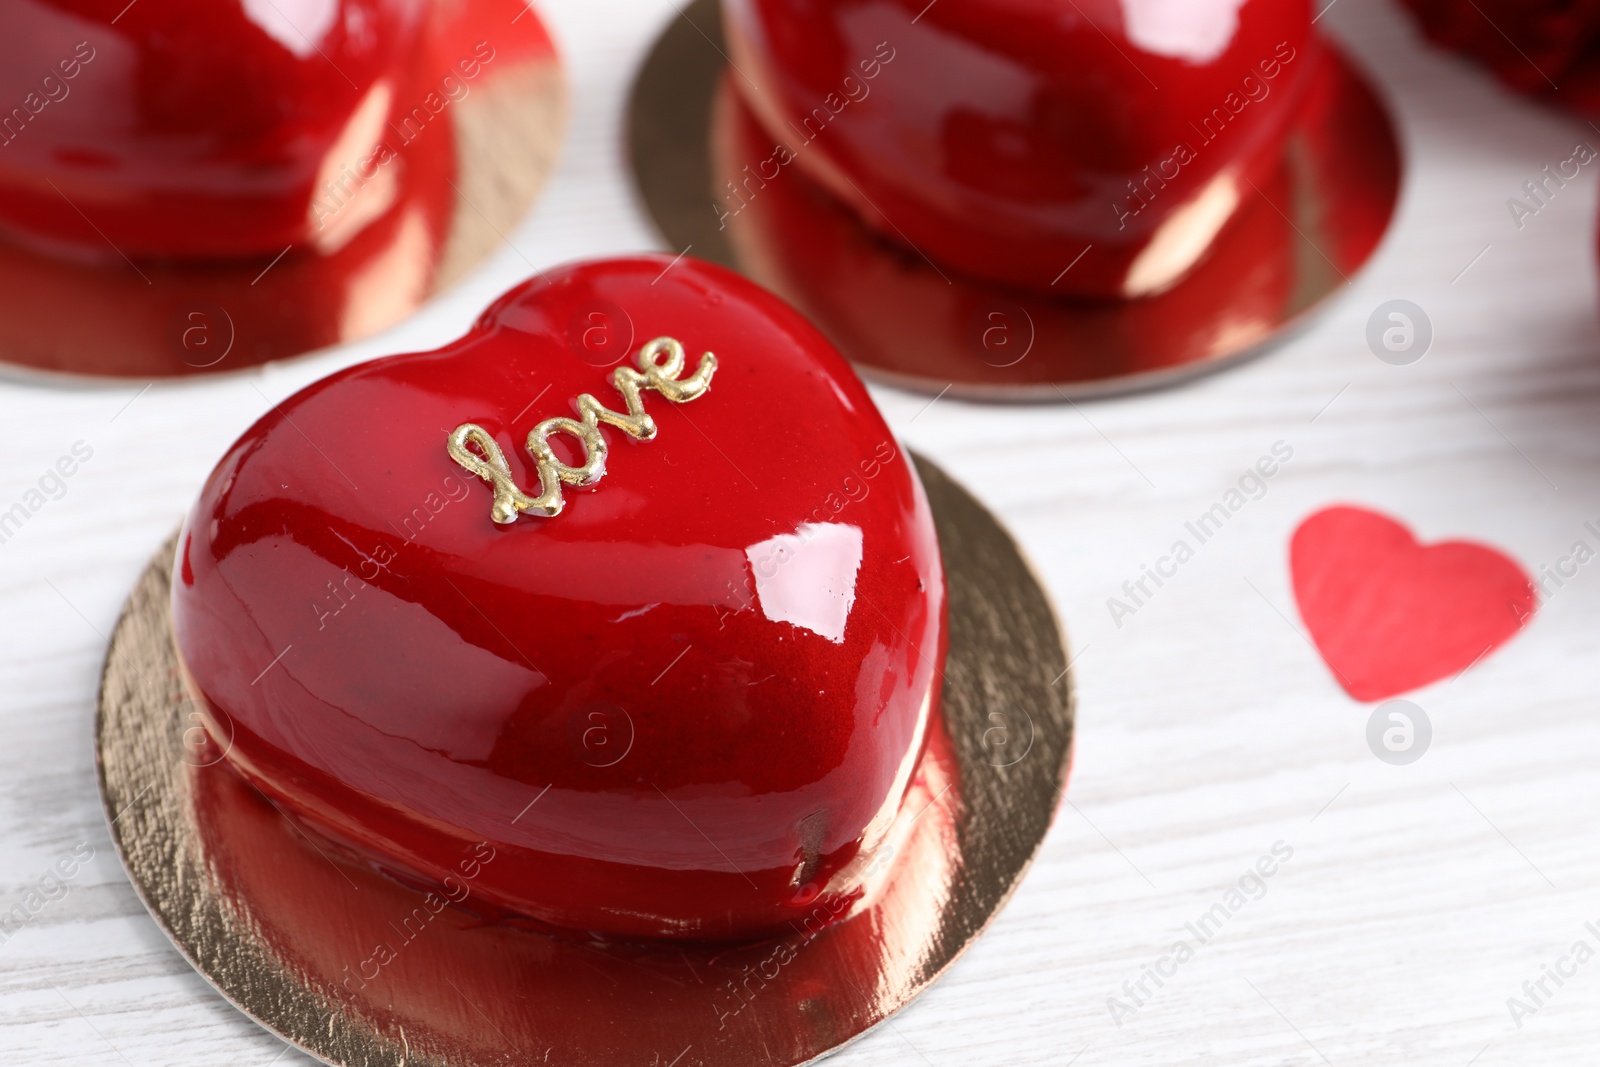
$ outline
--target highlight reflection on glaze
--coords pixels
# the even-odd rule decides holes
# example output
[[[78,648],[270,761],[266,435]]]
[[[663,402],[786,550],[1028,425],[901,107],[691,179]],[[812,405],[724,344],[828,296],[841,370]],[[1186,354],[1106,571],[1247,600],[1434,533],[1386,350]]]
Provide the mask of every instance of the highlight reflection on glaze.
[[[0,114],[10,121],[0,153],[0,228],[11,239],[83,259],[117,263],[128,259],[272,257],[292,244],[332,251],[399,202],[394,172],[362,192],[340,222],[337,238],[320,232],[312,210],[325,182],[359,166],[434,76],[417,48],[426,0],[166,0],[123,5],[69,0],[8,0],[0,9]],[[33,109],[28,96],[46,77],[64,90],[48,108]],[[418,149],[448,156],[448,146],[433,145]]]
[[[801,170],[888,242],[944,271],[1051,296],[1146,297],[1170,289],[1194,267],[1239,205],[1217,218],[1219,175],[1262,182],[1277,168],[1285,135],[1311,77],[1317,45],[1308,0],[1104,0],[1068,5],[1055,0],[938,0],[728,0],[723,6],[730,55],[740,75],[727,80],[783,152],[772,158]],[[1197,131],[1216,107],[1229,117],[1227,135],[1187,158],[1180,171],[1152,178],[1153,169],[1183,144],[1206,140]],[[714,185],[759,202],[780,178],[737,168],[714,176]],[[1261,77],[1263,63],[1284,70],[1270,92],[1245,110],[1233,107]],[[1151,208],[1137,213],[1118,209],[1139,188],[1155,195]],[[1198,221],[1176,236],[1172,220],[1185,211]]]

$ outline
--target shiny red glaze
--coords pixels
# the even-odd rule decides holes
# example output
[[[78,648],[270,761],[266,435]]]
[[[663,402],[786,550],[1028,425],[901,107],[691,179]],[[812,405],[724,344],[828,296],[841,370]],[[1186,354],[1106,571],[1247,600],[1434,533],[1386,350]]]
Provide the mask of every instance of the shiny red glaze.
[[[961,277],[947,278],[909,251],[878,238],[841,204],[804,178],[775,183],[728,227],[729,241],[755,278],[796,305],[867,372],[944,387],[1047,387],[1046,398],[1061,399],[1046,383],[1152,379],[1266,338],[1284,319],[1295,276],[1284,264],[1297,254],[1297,235],[1273,203],[1288,203],[1290,191],[1282,180],[1261,182],[1262,193],[1273,200],[1251,202],[1201,268],[1162,294],[1136,302],[1084,302],[1013,291]],[[736,93],[722,92],[715,108],[713,151],[716,158],[741,158],[762,143],[762,131]]]
[[[554,925],[615,935],[734,940],[780,930],[823,900],[852,901],[916,766],[944,655],[944,588],[936,535],[921,487],[861,384],[833,348],[789,306],[734,274],[695,260],[648,256],[554,270],[502,297],[465,338],[437,352],[396,356],[352,368],[300,391],[247,431],[213,471],[183,531],[172,604],[179,651],[233,764],[271,799],[404,878],[440,884],[471,845],[488,841],[498,856],[475,883],[475,902]],[[524,488],[537,482],[522,440],[543,418],[572,414],[580,392],[620,409],[607,366],[663,334],[684,342],[691,369],[708,349],[721,361],[708,393],[678,406],[645,391],[657,438],[638,442],[607,426],[608,474],[589,492],[570,491],[560,516],[493,523],[490,489],[448,458],[446,435],[469,420],[493,433]]]
[[[473,913],[484,875],[504,858],[480,842],[456,857],[454,875],[444,895],[395,884],[293,825],[226,766],[186,767],[199,845],[230,905],[251,917],[254,935],[307,990],[371,1027],[395,1048],[409,1048],[412,1063],[524,1063],[527,1049],[553,1048],[547,1064],[591,1064],[601,1034],[610,1063],[662,1066],[661,1033],[682,1033],[706,1058],[685,1057],[677,1067],[750,1062],[735,1055],[760,1043],[774,1064],[807,1059],[804,1028],[763,1028],[773,1016],[814,1017],[819,1003],[839,1004],[842,983],[879,996],[923,982],[938,907],[929,888],[949,886],[966,875],[955,814],[963,788],[951,740],[935,718],[896,833],[893,872],[875,901],[849,923],[830,922],[831,908],[819,901],[776,939],[735,945],[608,941],[531,935],[517,923],[487,922]],[[829,1015],[822,1034],[849,1030],[857,1021]]]
[[[51,372],[135,378],[190,376],[232,371],[369,336],[397,322],[470,265],[484,233],[492,242],[496,224],[459,199],[455,189],[469,190],[513,176],[520,169],[469,151],[472,142],[486,133],[481,117],[498,102],[552,92],[559,60],[545,26],[517,0],[474,0],[473,5],[431,4],[416,70],[440,74],[440,96],[422,103],[437,108],[413,144],[403,144],[406,123],[393,136],[404,156],[404,178],[392,207],[337,249],[320,254],[301,249],[251,259],[142,261],[137,271],[104,245],[108,261],[86,261],[0,240],[0,356],[5,362]],[[478,62],[484,44],[493,49],[493,59]],[[478,206],[500,213],[474,195]]]
[[[1060,401],[1065,382],[1083,388],[1152,385],[1244,353],[1280,332],[1348,280],[1372,254],[1388,228],[1401,182],[1401,160],[1384,104],[1335,48],[1322,48],[1296,121],[1287,138],[1286,165],[1262,181],[1201,265],[1171,289],[1139,301],[1068,300],[1012,290],[941,272],[911,251],[872,232],[847,208],[799,173],[771,183],[726,226],[726,238],[741,269],[803,312],[867,375],[924,389]],[[767,139],[733,84],[738,74],[728,71],[713,101],[710,143],[714,170],[753,156]]]
[[[413,69],[418,31],[427,0],[177,0],[129,4],[124,0],[11,0],[0,8],[0,226],[27,243],[103,258],[234,257],[277,254],[292,243],[327,249],[339,246],[391,206],[405,166],[377,153],[383,140],[398,154],[407,140],[402,124],[447,71]],[[421,138],[425,150],[449,153],[447,138]]]
[[[792,161],[856,210],[869,225],[946,267],[983,279],[1043,292],[1113,297],[1148,295],[1172,285],[1199,257],[1251,193],[1249,185],[1274,169],[1317,46],[1307,0],[949,0],[922,0],[726,0],[727,31],[741,90],[771,136],[789,151],[748,160],[750,169],[719,176],[723,210],[733,211]]]

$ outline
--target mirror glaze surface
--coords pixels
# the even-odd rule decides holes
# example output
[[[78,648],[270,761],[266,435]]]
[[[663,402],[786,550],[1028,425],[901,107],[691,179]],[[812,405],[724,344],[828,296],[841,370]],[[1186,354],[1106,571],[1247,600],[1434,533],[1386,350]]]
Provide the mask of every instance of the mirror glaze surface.
[[[235,766],[272,799],[406,876],[438,884],[479,841],[498,854],[476,885],[479,902],[558,926],[626,935],[732,938],[770,931],[824,899],[853,903],[914,771],[944,657],[944,583],[930,513],[915,475],[850,367],[796,312],[738,275],[687,258],[645,257],[560,268],[503,296],[466,337],[445,349],[365,363],[315,384],[276,407],[232,447],[209,479],[180,539],[173,621],[185,665]],[[691,371],[708,350],[719,360],[709,392],[679,405],[647,390],[641,402],[658,426],[654,440],[635,440],[607,426],[606,475],[589,490],[568,489],[558,517],[492,521],[490,489],[446,454],[450,431],[469,421],[491,433],[521,487],[539,484],[524,438],[545,418],[572,415],[580,393],[622,410],[611,369],[662,334],[682,341]],[[576,465],[575,438],[562,433],[551,447]]]

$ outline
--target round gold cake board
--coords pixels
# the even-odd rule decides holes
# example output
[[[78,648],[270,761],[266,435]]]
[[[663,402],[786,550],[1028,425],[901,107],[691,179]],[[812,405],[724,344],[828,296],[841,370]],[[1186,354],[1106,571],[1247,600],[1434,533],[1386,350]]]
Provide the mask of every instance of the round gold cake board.
[[[1393,122],[1372,86],[1330,41],[1320,48],[1310,86],[1274,178],[1243,191],[1245,206],[1187,278],[1159,295],[1127,302],[1054,299],[962,278],[875,234],[790,165],[757,186],[744,169],[771,157],[774,147],[731,88],[718,0],[697,0],[670,22],[635,80],[630,106],[630,162],[642,200],[672,249],[738,269],[790,301],[828,335],[866,378],[914,390],[985,400],[1059,401],[1168,385],[1265,351],[1283,340],[1339,291],[1376,250],[1392,218],[1402,178],[1401,156]],[[1064,252],[1063,267],[1079,251]]]
[[[565,121],[565,89],[555,48],[539,17],[520,0],[434,0],[410,92],[417,104],[403,124],[388,131],[391,146],[417,144],[403,151],[396,204],[336,251],[321,254],[290,245],[278,258],[230,262],[136,263],[109,253],[105,261],[79,262],[0,242],[0,374],[52,384],[89,384],[107,379],[161,379],[236,371],[370,336],[397,323],[488,257],[525,215],[556,160]]]
[[[172,545],[162,548],[136,585],[110,642],[95,729],[104,810],[124,865],[150,912],[196,969],[241,1010],[293,1045],[340,1067],[468,1067],[528,1063],[608,1067],[787,1067],[812,1061],[864,1034],[927,988],[985,928],[1015,889],[1043,840],[1066,783],[1073,726],[1071,686],[1061,632],[1044,592],[1011,538],[979,503],[929,462],[916,458],[937,524],[948,584],[949,652],[942,683],[942,713],[897,824],[887,883],[875,903],[840,923],[803,921],[793,936],[757,944],[604,943],[494,924],[449,906],[433,913],[419,894],[316,843],[230,770],[221,746],[202,729],[179,675],[169,618]]]

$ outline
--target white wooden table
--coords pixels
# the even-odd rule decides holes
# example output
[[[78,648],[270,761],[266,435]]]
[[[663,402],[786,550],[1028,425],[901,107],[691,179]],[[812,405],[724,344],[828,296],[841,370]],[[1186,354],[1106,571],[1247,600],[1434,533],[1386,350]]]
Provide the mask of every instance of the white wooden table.
[[[1412,695],[1434,721],[1433,748],[1409,767],[1381,763],[1364,742],[1369,708],[1347,698],[1295,628],[1286,543],[1299,519],[1332,501],[1366,502],[1411,524],[1423,538],[1468,537],[1497,544],[1537,574],[1600,521],[1600,334],[1596,330],[1594,166],[1519,231],[1505,200],[1598,131],[1512,99],[1460,64],[1424,47],[1388,0],[1339,0],[1321,24],[1349,44],[1387,89],[1397,108],[1410,167],[1396,225],[1378,257],[1312,329],[1269,357],[1175,391],[1083,405],[997,408],[876,390],[894,428],[968,485],[1008,521],[1050,585],[1077,653],[1081,724],[1073,783],[1039,863],[991,932],[922,1000],[834,1062],[913,1065],[1440,1064],[1590,1063],[1600,1035],[1600,961],[1585,962],[1517,1026],[1506,1002],[1583,940],[1599,951],[1600,838],[1589,825],[1600,810],[1600,562],[1583,568],[1514,642],[1458,679]],[[574,126],[554,183],[509,247],[447,298],[388,335],[331,354],[208,383],[68,389],[0,382],[0,509],[19,499],[78,441],[94,453],[0,554],[0,912],[24,901],[59,860],[76,871],[0,950],[0,1064],[295,1064],[307,1062],[231,1008],[189,969],[141,908],[113,853],[95,787],[90,725],[105,638],[136,575],[179,518],[217,456],[271,401],[356,360],[446,342],[528,267],[653,245],[624,168],[621,124],[629,78],[673,0],[551,0],[543,8],[570,65]],[[1115,627],[1105,602],[1278,440],[1295,449],[1284,471],[1133,618]],[[1293,854],[1252,901],[1118,1024],[1107,1004],[1133,983],[1276,842]],[[1408,368],[1381,364],[1363,341],[1368,314],[1397,296],[1422,305],[1437,331],[1431,354]],[[1021,447],[1032,461],[1010,474],[1000,458]]]

